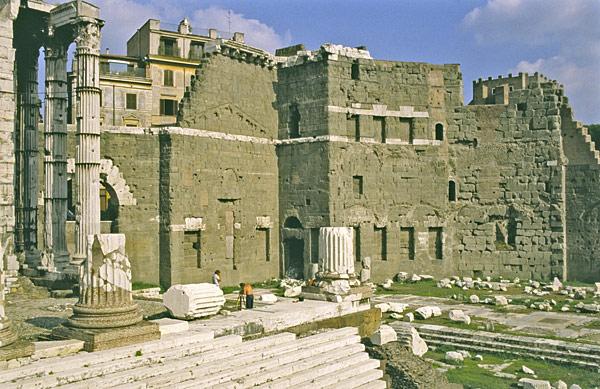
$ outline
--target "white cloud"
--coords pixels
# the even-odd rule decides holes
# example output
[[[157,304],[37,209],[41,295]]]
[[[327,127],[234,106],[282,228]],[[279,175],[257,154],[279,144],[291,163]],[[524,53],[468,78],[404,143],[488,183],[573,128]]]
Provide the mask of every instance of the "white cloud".
[[[246,18],[241,14],[215,6],[204,9],[195,10],[191,19],[191,23],[196,33],[202,33],[197,29],[217,28],[215,29],[225,32],[243,32],[245,35],[245,42],[250,45],[272,52],[276,49],[290,44],[291,38],[289,31],[283,36],[279,34],[271,27],[263,23],[256,19]]]
[[[521,57],[510,71],[539,72],[563,84],[579,119],[588,122],[600,122],[600,88],[596,87],[600,84],[600,29],[597,24],[600,19],[600,0],[488,0],[485,5],[473,9],[463,19],[463,26],[468,32],[473,34],[478,44],[492,50],[519,51]],[[530,54],[536,50],[536,57]]]

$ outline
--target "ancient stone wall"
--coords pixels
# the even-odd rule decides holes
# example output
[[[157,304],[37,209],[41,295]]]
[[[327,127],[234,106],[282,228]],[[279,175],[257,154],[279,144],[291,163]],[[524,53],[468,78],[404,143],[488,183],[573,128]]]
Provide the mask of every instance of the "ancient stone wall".
[[[454,241],[454,258],[461,274],[476,276],[498,276],[544,279],[564,275],[565,260],[564,251],[565,228],[564,181],[563,166],[565,162],[561,146],[558,104],[561,93],[554,84],[541,79],[531,78],[526,89],[515,89],[510,92],[508,104],[472,106],[457,109],[449,128],[451,171],[456,183],[456,203],[453,207]]]
[[[600,280],[600,268],[598,264],[598,258],[600,254],[600,241],[597,236],[600,229],[600,161],[599,154],[585,127],[580,123],[574,120],[572,111],[565,102],[561,108],[562,136],[565,154],[568,160],[566,168],[566,183],[567,261],[567,279],[588,282],[595,282]]]
[[[276,71],[266,64],[266,58],[254,57],[242,51],[229,51],[225,47],[213,50],[203,61],[190,90],[180,105],[179,121],[183,128],[167,128],[161,131],[161,285],[209,281],[214,270],[221,269],[223,285],[232,285],[242,281],[257,281],[279,276],[278,232],[279,228],[277,160],[273,140],[277,135],[277,113],[274,106]]]

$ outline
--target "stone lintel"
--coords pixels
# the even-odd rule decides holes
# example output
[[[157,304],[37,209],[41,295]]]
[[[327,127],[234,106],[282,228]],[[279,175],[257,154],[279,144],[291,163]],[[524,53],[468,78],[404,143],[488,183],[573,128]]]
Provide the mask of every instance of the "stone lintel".
[[[353,107],[358,104],[353,104],[352,107],[328,106],[327,108],[329,112],[371,116],[388,117],[415,118],[429,118],[429,113],[425,111],[425,112],[416,111],[414,107],[410,106],[399,106],[397,111],[388,109],[386,105],[373,104],[371,109],[359,107]]]
[[[109,329],[85,329],[68,327],[63,325],[55,328],[52,332],[51,336],[56,339],[76,339],[84,341],[84,345],[83,349],[88,352],[98,351],[140,343],[160,339],[161,335],[158,324],[144,321],[131,326]]]

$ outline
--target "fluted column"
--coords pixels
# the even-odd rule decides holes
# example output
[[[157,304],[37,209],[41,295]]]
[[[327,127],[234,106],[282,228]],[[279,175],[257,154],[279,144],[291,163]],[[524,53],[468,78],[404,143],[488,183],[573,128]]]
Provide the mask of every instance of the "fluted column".
[[[96,235],[89,235],[86,243],[87,251],[87,257],[80,266],[80,295],[78,303],[73,307],[73,316],[68,320],[68,325],[72,327],[97,329],[130,326],[142,321],[142,313],[132,299],[131,265],[125,251],[125,234],[98,234]]]
[[[80,264],[86,257],[87,236],[100,233],[99,173],[100,167],[100,104],[99,67],[100,22],[95,19],[81,18],[77,26],[75,40],[76,44],[77,82],[76,93],[78,105],[77,114],[77,142],[75,163],[76,205],[76,242],[72,263],[76,265]]]
[[[335,278],[347,278],[354,275],[353,232],[353,228],[345,227],[321,227],[319,237],[319,271],[322,278],[334,277]]]
[[[37,46],[33,45],[17,50],[18,98],[19,121],[18,136],[18,170],[19,179],[17,213],[17,245],[25,251],[27,263],[31,266],[38,266],[40,257],[37,242],[37,214],[38,192],[38,131],[40,103],[38,96],[37,62],[39,54]]]
[[[44,162],[45,184],[45,222],[44,249],[45,267],[51,270],[63,270],[69,262],[66,239],[66,227],[68,200],[67,187],[67,66],[66,43],[57,39],[51,39],[45,49],[46,69],[46,91],[44,127],[45,133],[45,157]]]

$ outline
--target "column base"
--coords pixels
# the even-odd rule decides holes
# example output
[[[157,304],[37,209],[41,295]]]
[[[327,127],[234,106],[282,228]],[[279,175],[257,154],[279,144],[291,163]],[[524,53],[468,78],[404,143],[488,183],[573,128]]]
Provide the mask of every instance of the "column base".
[[[110,307],[93,306],[80,304],[74,304],[73,311],[73,315],[68,319],[67,326],[69,327],[85,329],[103,329],[125,327],[137,324],[143,320],[143,316],[137,304],[133,303],[124,306]]]
[[[338,303],[343,302],[351,302],[368,303],[373,295],[373,291],[370,286],[362,285],[357,286],[351,286],[348,291],[338,292],[327,287],[315,286],[303,286],[301,296],[306,299],[334,302]]]
[[[34,346],[32,342],[26,341],[21,340],[0,348],[0,362],[8,361],[13,359],[29,357],[34,353]]]
[[[25,254],[25,263],[31,268],[36,269],[40,266],[42,265],[41,257],[42,255],[41,250],[40,252],[37,248],[35,249],[31,249],[26,251]]]
[[[115,328],[95,329],[75,328],[62,325],[56,328],[52,331],[51,336],[56,339],[76,339],[84,341],[84,350],[88,352],[98,351],[160,339],[160,332],[158,324],[143,321],[132,326]]]

